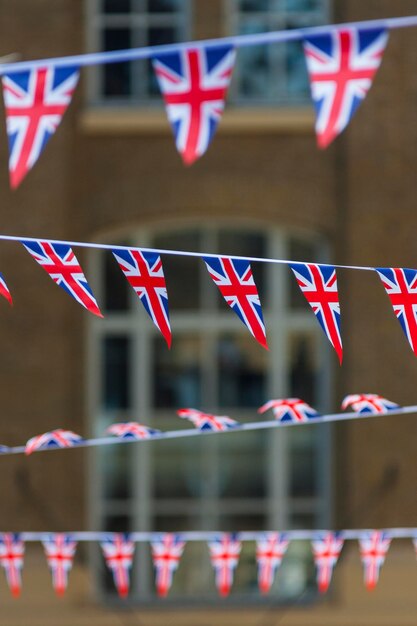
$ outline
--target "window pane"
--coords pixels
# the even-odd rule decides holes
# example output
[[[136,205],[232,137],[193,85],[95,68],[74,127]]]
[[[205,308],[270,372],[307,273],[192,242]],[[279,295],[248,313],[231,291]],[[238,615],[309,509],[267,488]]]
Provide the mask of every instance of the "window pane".
[[[322,7],[322,0],[286,0],[286,5],[285,9],[288,11],[303,12],[309,12],[320,11]]]
[[[289,495],[293,497],[312,497],[317,491],[317,454],[318,450],[317,431],[314,426],[301,426],[303,427],[290,429],[288,434],[289,440],[290,473],[289,490]]]
[[[127,96],[131,91],[131,64],[126,62],[124,63],[107,63],[101,68],[102,72],[102,79],[103,83],[102,90],[105,96]],[[131,33],[129,28],[108,28],[103,31],[103,43],[102,48],[106,51],[125,49],[131,48]]]
[[[268,9],[268,0],[239,0],[239,9],[244,12],[264,11]]]
[[[200,273],[202,261],[198,258],[169,255],[163,256],[164,271],[167,284],[170,311],[179,310],[195,309],[199,307],[200,301]],[[196,231],[189,231],[183,234],[180,233],[171,235],[159,235],[154,238],[153,244],[156,248],[161,249],[192,251],[200,251],[200,237]]]
[[[301,42],[289,42],[285,44],[286,52],[285,58],[286,60],[287,89],[289,96],[293,95],[295,100],[296,95],[301,99],[306,99],[309,93],[309,87],[308,76],[302,48]]]
[[[148,0],[148,11],[151,13],[166,13],[178,11],[181,4],[184,0]]]
[[[218,439],[218,490],[220,497],[237,498],[254,498],[259,499],[267,496],[266,487],[266,453],[267,435],[263,432],[232,433]]]
[[[154,360],[153,371],[153,403],[156,408],[164,408],[199,407],[201,402],[201,366],[202,344],[198,335],[181,335],[174,338],[172,350],[168,350],[165,341],[157,336],[153,342],[153,348],[152,352]]]
[[[158,443],[154,450],[153,476],[154,486],[154,497],[171,499],[180,498],[192,498],[200,496],[204,490],[204,483],[202,460],[204,453],[204,443],[203,438],[201,440],[187,439],[182,440],[162,441]],[[171,428],[179,428],[173,424]],[[192,424],[186,425],[192,429]]]
[[[109,252],[104,254],[104,309],[108,312],[126,311],[129,307],[129,289],[131,289],[118,264],[112,253]]]
[[[222,335],[219,340],[217,350],[218,394],[220,407],[258,407],[264,402],[266,385],[266,373],[268,362],[268,355],[251,336],[248,330],[248,335]]]
[[[289,365],[288,369],[289,377],[288,384],[291,397],[300,398],[314,407],[316,399],[316,373],[317,365],[316,365],[314,340],[312,335],[292,334],[289,340]]]
[[[130,445],[113,445],[115,446],[104,447],[99,450],[99,458],[100,474],[102,486],[102,496],[107,500],[126,500],[132,496],[132,469],[131,462],[133,450]]]
[[[131,9],[131,0],[102,0],[103,6],[103,11],[106,13],[128,13]]]
[[[173,27],[151,27],[149,31],[148,45],[154,46],[161,45],[170,44],[176,41],[176,29]],[[160,96],[160,91],[157,79],[150,60],[146,61],[148,67],[147,71],[148,91],[149,95],[154,96]]]
[[[115,409],[126,409],[131,405],[130,392],[129,375],[131,368],[130,342],[128,338],[123,336],[109,336],[104,339],[103,344],[103,362],[102,385],[102,398],[103,408],[108,410]]]

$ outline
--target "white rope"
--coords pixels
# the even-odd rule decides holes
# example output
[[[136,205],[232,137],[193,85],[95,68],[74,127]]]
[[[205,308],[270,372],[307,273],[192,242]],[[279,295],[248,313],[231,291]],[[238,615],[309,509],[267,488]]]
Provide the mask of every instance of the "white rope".
[[[0,64],[0,74],[9,74],[52,65],[57,67],[80,66],[86,66],[145,59],[155,55],[192,48],[209,48],[224,45],[240,47],[299,40],[309,36],[318,35],[344,28],[357,28],[368,29],[375,28],[396,29],[417,26],[417,16],[405,16],[407,17],[388,18],[328,25],[298,29],[243,35],[239,35],[221,38],[155,46],[150,46],[125,50],[101,52],[20,62]]]

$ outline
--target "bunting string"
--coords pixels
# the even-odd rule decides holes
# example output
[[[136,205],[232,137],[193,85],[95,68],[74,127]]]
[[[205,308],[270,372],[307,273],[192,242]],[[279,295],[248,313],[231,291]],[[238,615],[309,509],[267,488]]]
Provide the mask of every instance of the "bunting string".
[[[221,46],[244,47],[300,40],[310,36],[326,34],[330,31],[343,29],[399,29],[417,26],[417,16],[396,17],[334,24],[296,29],[240,35],[218,38],[152,46],[147,46],[138,48],[76,55],[0,64],[0,75],[29,71],[51,65],[62,68],[76,66],[81,67],[138,60],[151,58],[156,55],[168,54],[174,51],[191,49],[214,48]]]
[[[69,573],[72,567],[78,542],[99,542],[105,562],[112,574],[115,586],[120,597],[125,599],[129,595],[130,583],[130,572],[132,568],[135,550],[135,543],[146,542],[150,544],[156,576],[156,591],[161,598],[167,596],[187,542],[206,541],[215,575],[215,583],[219,594],[224,597],[229,596],[233,583],[234,573],[239,564],[239,559],[243,541],[253,541],[256,545],[256,561],[258,569],[258,584],[260,592],[265,594],[270,591],[277,570],[281,565],[290,542],[298,540],[310,541],[312,553],[316,568],[317,587],[320,593],[325,593],[329,587],[334,569],[341,553],[345,540],[358,540],[359,551],[364,570],[364,581],[368,590],[373,590],[378,582],[381,568],[393,539],[411,539],[415,550],[417,535],[417,528],[391,528],[382,530],[368,530],[362,529],[337,531],[305,530],[279,532],[265,531],[226,532],[212,531],[187,531],[179,533],[134,532],[130,533],[92,532],[48,533],[44,532],[0,533],[0,565],[4,568],[11,593],[16,599],[21,593],[21,574],[24,564],[25,542],[42,542],[46,558],[51,571],[53,586],[58,596],[62,596],[67,586]]]
[[[9,447],[5,445],[0,445],[0,455],[24,454],[28,456],[33,453],[50,450],[93,447],[156,440],[167,440],[225,433],[243,432],[309,424],[329,423],[350,420],[363,419],[379,416],[396,416],[417,413],[417,404],[402,407],[376,394],[356,394],[345,397],[342,407],[353,406],[354,412],[321,415],[300,399],[292,398],[281,400],[270,400],[257,411],[262,414],[271,408],[275,416],[275,420],[241,423],[226,416],[216,416],[193,409],[181,409],[177,411],[178,415],[191,421],[196,428],[182,430],[160,431],[135,422],[116,423],[108,427],[107,432],[115,435],[111,437],[84,439],[79,435],[69,430],[58,429],[33,437],[23,446]]]

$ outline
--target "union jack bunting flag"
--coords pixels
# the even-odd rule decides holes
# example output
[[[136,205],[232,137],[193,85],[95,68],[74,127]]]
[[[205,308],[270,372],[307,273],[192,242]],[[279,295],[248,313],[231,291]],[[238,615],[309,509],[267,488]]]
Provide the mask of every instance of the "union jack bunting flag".
[[[2,274],[0,272],[0,295],[4,297],[9,303],[11,305],[13,304],[12,299],[12,297],[4,278]]]
[[[327,591],[330,584],[333,571],[342,550],[344,541],[337,533],[331,532],[317,534],[317,537],[312,542],[313,555],[317,571],[317,581],[319,592],[324,593]]]
[[[225,431],[240,425],[238,422],[226,416],[219,416],[208,414],[191,408],[190,408],[176,410],[179,417],[190,420],[194,425],[197,428],[202,431]]]
[[[316,112],[316,131],[318,147],[325,149],[345,128],[370,89],[374,76],[380,65],[388,39],[387,31],[379,29],[364,29],[351,28],[340,30],[333,30],[325,34],[304,38],[304,49],[312,97]]]
[[[321,417],[319,413],[304,401],[297,398],[289,398],[285,399],[270,400],[258,409],[258,413],[263,414],[271,408],[275,417],[275,418],[281,422],[304,422]]]
[[[233,581],[234,570],[237,566],[241,549],[241,543],[234,534],[224,533],[208,543],[210,554],[212,564],[215,570],[215,574],[216,586],[221,596],[226,597],[230,592]]]
[[[390,299],[395,314],[398,319],[412,349],[417,356],[417,270],[402,268],[377,268],[376,270]]]
[[[152,252],[143,252],[139,250],[132,249],[130,250],[113,250],[113,254],[126,278],[140,299],[146,311],[164,337],[169,347],[171,346],[171,332],[168,308],[168,299],[166,286],[162,263],[160,255]]]
[[[342,410],[346,410],[347,408],[352,407],[354,411],[359,413],[382,414],[392,410],[397,409],[399,405],[386,399],[379,395],[375,394],[353,394],[345,397],[341,405]]]
[[[23,567],[24,549],[24,542],[20,539],[20,535],[16,533],[0,533],[0,562],[5,571],[9,587],[13,596],[17,598],[20,594],[21,588],[21,571]]]
[[[181,540],[181,536],[169,533],[165,533],[151,542],[152,556],[156,574],[156,586],[157,592],[160,597],[166,597],[171,587],[174,573],[178,567],[185,546],[185,542]]]
[[[25,454],[29,455],[38,450],[41,450],[49,448],[68,448],[76,445],[84,439],[81,436],[69,430],[57,429],[34,437],[27,441],[25,448]]]
[[[35,242],[23,240],[21,242],[34,259],[40,264],[53,280],[83,306],[92,313],[100,317],[103,317],[99,309],[90,287],[87,281],[75,255],[70,247],[65,244],[53,244],[47,241],[40,240]]]
[[[338,293],[336,272],[334,267],[315,264],[293,263],[290,265],[299,286],[329,340],[335,349],[341,364],[343,355],[341,335],[340,332],[340,307]]]
[[[107,433],[111,434],[123,439],[135,439],[133,440],[147,439],[151,437],[160,431],[148,427],[143,425],[136,422],[127,422],[125,423],[116,423],[109,426],[106,430]]]
[[[274,580],[276,572],[281,563],[284,556],[288,548],[289,542],[284,535],[277,532],[266,532],[261,539],[257,540],[256,547],[256,559],[258,567],[258,583],[260,591],[265,594],[269,592]]]
[[[36,162],[50,138],[57,129],[66,110],[71,101],[79,76],[79,67],[58,68],[51,65],[44,68],[35,68],[31,70],[10,74],[5,74],[2,79],[9,147],[9,172],[11,188],[16,188]]]
[[[359,539],[361,558],[364,568],[364,579],[366,587],[370,590],[374,589],[378,581],[380,569],[384,563],[387,552],[391,543],[391,539],[382,531],[371,531],[363,534],[362,538]]]
[[[226,258],[228,257],[204,257],[208,272],[229,306],[233,309],[255,338],[264,348],[268,349],[260,301],[257,289],[254,280],[249,262],[245,260]]]
[[[135,546],[134,542],[130,540],[129,536],[121,533],[114,533],[105,538],[101,543],[101,546],[106,563],[108,567],[112,572],[115,586],[120,597],[125,598],[129,592],[130,581],[129,572],[132,566]]]
[[[68,574],[72,567],[76,549],[77,542],[72,539],[70,535],[58,533],[50,535],[47,539],[42,541],[49,568],[51,570],[54,589],[57,595],[62,596],[67,588],[68,578]]]
[[[225,100],[232,74],[235,58],[235,50],[229,46],[220,46],[216,47],[180,50],[167,54],[156,55],[153,59],[153,66],[166,107],[168,119],[173,129],[177,149],[186,165],[190,165],[205,153],[214,135],[222,114]]]

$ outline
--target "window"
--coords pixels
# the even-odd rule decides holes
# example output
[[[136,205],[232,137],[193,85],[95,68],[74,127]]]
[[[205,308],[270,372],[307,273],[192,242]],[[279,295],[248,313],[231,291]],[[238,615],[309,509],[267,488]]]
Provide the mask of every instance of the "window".
[[[94,50],[109,51],[172,43],[189,39],[189,0],[89,0],[89,39]],[[90,100],[122,103],[150,101],[154,99],[160,100],[158,86],[149,61],[142,60],[136,62],[114,63],[97,66],[91,70]]]
[[[238,53],[234,79],[232,86],[231,98],[238,102],[281,104],[303,104],[309,100],[308,79],[301,42],[293,42],[254,46],[240,48]],[[328,0],[227,0],[230,18],[231,29],[234,34],[252,34],[262,32],[315,26],[325,24],[328,18]]]
[[[167,284],[173,340],[169,350],[109,253],[93,252],[99,278],[97,294],[104,305],[105,319],[91,321],[90,346],[90,411],[94,435],[103,434],[107,426],[115,421],[134,420],[165,430],[187,427],[175,414],[176,408],[191,407],[228,415],[240,421],[256,421],[256,409],[270,397],[299,396],[320,410],[328,408],[328,369],[326,359],[330,351],[320,329],[303,296],[293,288],[295,282],[288,267],[253,262],[252,267],[262,303],[270,351],[261,348],[218,293],[201,258],[162,256]],[[247,432],[193,439],[159,441],[95,449],[91,482],[92,526],[107,531],[165,531],[206,530],[233,531],[325,527],[328,522],[328,426],[320,425],[273,431]],[[303,260],[319,260],[319,240],[285,237],[280,231],[199,227],[161,233],[137,232],[125,243],[162,248]],[[188,543],[169,598],[212,600],[217,596],[206,544]],[[308,591],[313,575],[310,545],[296,542],[292,543],[273,592],[277,599],[291,600]],[[137,544],[131,598],[133,602],[148,601],[155,597],[149,545]],[[244,543],[233,590],[234,600],[258,598],[254,544]],[[113,585],[102,569],[101,585],[111,598]]]

